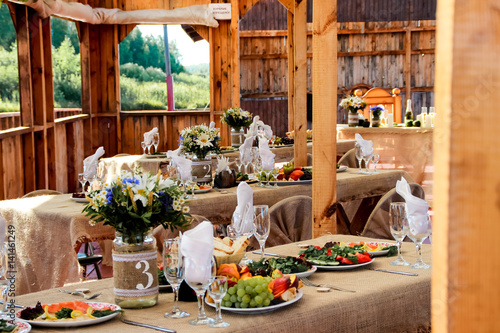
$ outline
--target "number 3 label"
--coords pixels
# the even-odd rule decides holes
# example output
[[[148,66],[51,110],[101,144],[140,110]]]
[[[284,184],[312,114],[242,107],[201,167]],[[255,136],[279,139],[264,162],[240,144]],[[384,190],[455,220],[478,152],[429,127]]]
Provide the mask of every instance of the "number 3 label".
[[[145,260],[141,260],[136,264],[135,268],[140,270],[142,265],[140,264],[143,263],[144,263],[145,268],[144,269],[142,272],[142,273],[147,275],[148,279],[148,282],[146,286],[144,287],[145,286],[141,283],[137,284],[136,287],[138,290],[147,289],[151,287],[153,283],[154,279],[153,280],[153,275],[149,272],[148,271],[150,267],[149,263]]]

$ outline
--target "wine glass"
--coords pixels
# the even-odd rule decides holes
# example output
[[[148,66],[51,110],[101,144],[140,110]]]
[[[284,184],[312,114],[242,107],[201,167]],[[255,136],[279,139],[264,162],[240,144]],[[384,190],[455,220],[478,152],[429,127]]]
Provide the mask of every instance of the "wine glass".
[[[252,147],[251,152],[251,156],[252,156],[251,160],[250,164],[251,163],[253,168],[252,169],[252,170],[255,175],[256,166],[261,160],[260,161],[259,149],[256,147]]]
[[[373,154],[371,160],[372,158],[372,161],[374,165],[374,170],[375,174],[377,172],[376,168],[378,163],[380,160],[380,155],[378,154]]]
[[[149,141],[147,144],[148,152],[149,156],[151,153],[151,148],[153,145],[153,141]]]
[[[204,309],[204,296],[209,286],[213,280],[215,265],[213,258],[209,263],[201,264],[190,258],[184,258],[185,270],[185,276],[184,278],[186,282],[196,293],[198,301],[198,314],[197,318],[189,321],[189,324],[194,325],[204,325],[209,323],[209,319],[206,315]]]
[[[369,163],[372,157],[372,153],[367,154],[363,153],[362,156],[363,154],[363,159],[365,163],[365,165],[366,173],[370,173],[369,168]]]
[[[274,168],[271,172],[272,177],[273,175],[274,181],[274,186],[272,187],[277,188],[278,188],[277,182],[277,178],[279,174],[280,169],[278,168]]]
[[[355,156],[358,161],[359,165],[359,169],[363,168],[362,167],[362,165],[363,155],[362,150],[360,145],[356,143],[355,148]]]
[[[141,146],[143,150],[143,155],[146,155],[146,149],[147,147],[146,142],[142,141],[144,142],[141,142]]]
[[[231,226],[235,233],[237,237],[245,236],[249,238],[254,234],[255,228],[253,224],[253,214],[244,214],[244,219],[238,212],[234,212],[232,217]],[[245,251],[244,255],[240,262],[240,265],[246,266],[247,264],[253,262],[247,256]],[[251,206],[247,209],[253,209]]]
[[[421,249],[423,241],[431,234],[431,228],[430,219],[428,214],[424,215],[408,216],[408,230],[407,234],[410,239],[414,242],[416,246],[416,250],[418,254],[418,258],[415,264],[409,266],[410,268],[419,269],[427,269],[431,267],[430,265],[424,263],[422,259],[421,253]]]
[[[236,158],[234,161],[238,169],[237,168],[237,172],[241,172],[241,168],[242,162],[240,158]]]
[[[191,177],[187,182],[188,188],[192,189],[191,190],[191,195],[186,198],[193,199],[197,199],[199,198],[195,196],[195,188],[197,184],[197,176],[191,176]]]
[[[180,168],[178,165],[177,167],[178,174],[180,182],[180,183],[183,187],[183,197],[186,198],[187,194],[187,182],[191,179],[192,175],[191,176],[192,168],[186,169],[188,168]]]
[[[260,246],[261,252],[261,259],[265,258],[264,257],[264,253],[265,243],[269,235],[270,231],[270,222],[269,209],[268,205],[254,205],[254,219],[253,223],[255,228],[254,235],[258,241]]]
[[[214,301],[216,306],[217,315],[215,319],[209,319],[209,323],[208,326],[214,328],[221,328],[230,326],[230,324],[223,321],[221,314],[221,304],[222,300],[226,293],[228,288],[228,280],[227,276],[215,276],[212,283],[208,286],[208,292],[210,296]]]
[[[167,280],[172,287],[174,294],[174,305],[172,311],[164,314],[165,318],[170,318],[177,319],[186,317],[190,315],[189,313],[181,311],[178,307],[178,295],[179,287],[184,278],[184,270],[181,253],[179,251],[179,239],[165,239],[163,245],[163,266],[164,274]]]
[[[85,184],[87,183],[87,179],[85,178],[85,174],[83,173],[79,173],[78,176],[78,180],[80,183],[82,187],[82,193],[85,193]]]
[[[406,237],[407,231],[407,226],[405,206],[405,202],[392,202],[390,205],[390,230],[392,235],[397,242],[398,252],[398,258],[390,263],[391,265],[400,266],[407,266],[411,264],[404,259],[401,254],[401,247],[403,239]]]
[[[153,137],[153,144],[155,148],[155,152],[158,152],[158,147],[160,139],[159,134],[160,133],[155,133]]]

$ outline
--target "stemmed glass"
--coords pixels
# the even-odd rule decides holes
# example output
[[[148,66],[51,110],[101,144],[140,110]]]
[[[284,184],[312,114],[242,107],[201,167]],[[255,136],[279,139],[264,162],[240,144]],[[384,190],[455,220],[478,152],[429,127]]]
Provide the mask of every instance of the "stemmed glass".
[[[155,133],[153,137],[153,144],[155,148],[155,152],[158,152],[158,147],[160,139],[159,134],[160,133]]]
[[[181,311],[178,307],[178,295],[179,287],[184,278],[184,269],[181,255],[179,251],[179,239],[166,239],[163,244],[163,266],[164,274],[167,280],[172,287],[174,294],[174,305],[172,311],[164,314],[165,318],[170,318],[177,319],[186,317],[190,315],[189,313]]]
[[[230,326],[230,324],[223,321],[221,314],[221,304],[222,300],[226,293],[228,288],[228,281],[227,276],[215,276],[212,283],[208,286],[208,292],[210,296],[214,301],[216,306],[217,315],[215,319],[209,319],[209,323],[208,326],[214,328],[221,328]]]
[[[254,234],[259,243],[261,251],[261,259],[265,258],[264,257],[264,253],[265,243],[269,235],[270,231],[270,222],[269,209],[268,205],[255,205],[254,208],[254,221],[253,221],[255,229]]]
[[[374,171],[376,174],[377,170],[377,165],[380,160],[380,155],[378,154],[373,154],[371,160],[372,158],[372,161],[374,165]]]
[[[242,163],[240,158],[236,158],[234,161],[238,169],[237,168],[237,172],[241,172],[241,167]]]
[[[360,145],[356,143],[355,148],[355,156],[358,161],[359,165],[359,169],[363,168],[362,167],[362,165],[363,155],[362,150]]]
[[[369,168],[369,163],[372,157],[372,153],[366,154],[363,153],[362,156],[363,154],[363,159],[365,163],[365,165],[366,173],[370,173]]]
[[[261,163],[259,152],[258,148],[256,147],[252,147],[251,152],[251,154],[252,158],[250,163],[251,163],[253,168],[253,172],[255,175],[256,165],[260,163]]]
[[[143,154],[146,155],[146,149],[147,147],[146,142],[142,141],[144,142],[141,142],[141,146],[143,150]]]
[[[208,287],[212,283],[214,274],[215,264],[213,258],[210,263],[202,265],[198,264],[192,259],[187,257],[188,258],[184,258],[185,270],[185,281],[196,293],[198,301],[198,314],[197,318],[189,321],[189,324],[194,325],[204,325],[209,323],[209,319],[206,315],[204,309],[204,297]]]
[[[231,227],[237,237],[245,236],[249,238],[254,234],[255,228],[253,224],[253,216],[248,217],[246,213],[244,219],[239,213],[235,212],[232,217]],[[247,256],[245,251],[244,255],[240,262],[240,265],[246,266],[247,264],[253,262]],[[253,209],[250,206],[249,209]]]
[[[401,254],[401,247],[403,239],[406,237],[408,224],[406,219],[405,202],[392,202],[390,205],[390,230],[392,235],[397,242],[398,252],[398,258],[390,263],[391,265],[400,266],[407,266],[411,264],[404,259]]]
[[[277,178],[279,174],[279,168],[274,168],[271,172],[272,177],[273,175],[274,181],[274,186],[272,187],[277,188],[278,188],[277,182]]]
[[[192,189],[191,190],[191,195],[187,196],[187,198],[192,199],[197,199],[199,198],[195,196],[195,188],[197,184],[197,176],[191,176],[189,180],[187,182],[188,188]]]
[[[151,142],[147,143],[148,153],[150,156],[151,152],[151,148],[153,145],[153,141],[149,141]]]
[[[241,152],[240,153],[240,157],[241,161],[244,166],[244,172],[245,174],[249,174],[249,170],[248,167],[252,161],[252,157],[251,156],[247,156]]]
[[[421,250],[422,244],[425,239],[431,234],[431,228],[430,219],[428,213],[424,216],[408,216],[408,230],[407,234],[410,239],[414,242],[416,246],[416,250],[418,254],[418,258],[415,264],[408,267],[418,269],[427,269],[431,267],[430,265],[424,263],[422,259]]]
[[[82,193],[85,193],[85,184],[87,183],[87,179],[85,178],[85,174],[83,173],[79,173],[78,176],[78,180],[80,183],[82,187]]]
[[[183,187],[183,197],[186,198],[187,196],[187,182],[191,179],[192,175],[191,176],[192,169],[186,170],[183,169],[178,166],[177,169],[180,182],[180,183]]]

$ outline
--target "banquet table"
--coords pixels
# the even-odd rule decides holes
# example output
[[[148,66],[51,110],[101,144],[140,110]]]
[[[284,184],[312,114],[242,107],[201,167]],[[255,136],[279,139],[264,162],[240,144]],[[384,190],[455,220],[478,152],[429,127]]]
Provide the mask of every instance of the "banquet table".
[[[156,173],[169,160],[165,157],[155,157],[155,155],[127,155],[125,156],[120,156],[107,158],[103,158],[100,160],[103,164],[104,168],[104,177],[108,180],[112,178],[123,170],[130,171],[134,171],[139,166],[143,172],[149,172]],[[294,149],[293,145],[276,148],[271,148],[271,150],[275,155],[275,162],[277,163],[290,161],[294,155]],[[351,139],[347,140],[337,140],[337,156],[341,156],[354,147],[356,140]],[[222,155],[227,158],[232,162],[235,158],[239,158],[239,151],[226,151]],[[212,170],[215,170],[217,163],[216,155],[212,155]],[[312,154],[312,144],[310,141],[307,145],[307,153]]]
[[[432,201],[432,196],[433,174],[434,169],[433,162],[433,128],[409,127],[378,127],[373,128],[353,127],[338,128],[338,139],[354,139],[357,132],[366,140],[373,140],[374,153],[381,155],[377,168],[384,169],[401,169],[406,171],[415,181],[423,187],[428,201]]]
[[[231,325],[224,329],[213,329],[206,326],[190,326],[188,321],[197,315],[197,302],[179,302],[179,307],[192,315],[189,317],[175,320],[163,318],[163,314],[171,310],[173,305],[173,293],[160,293],[158,304],[151,308],[135,310],[125,309],[124,318],[131,320],[176,330],[178,332],[303,332],[307,331],[314,332],[430,332],[430,314],[431,302],[430,298],[432,269],[416,269],[388,265],[396,257],[376,257],[373,263],[366,267],[415,273],[419,276],[393,274],[361,268],[342,271],[325,271],[319,270],[308,278],[315,283],[328,283],[345,289],[354,290],[356,293],[334,291],[326,292],[318,292],[315,287],[302,286],[303,296],[297,302],[264,314],[254,315],[244,315],[223,311],[222,316]],[[43,303],[53,303],[76,300],[78,297],[60,293],[56,289],[52,289],[15,297],[16,303],[26,306],[34,306],[38,300]],[[71,332],[153,332],[152,330],[124,324],[116,318],[107,322],[92,326],[77,328],[71,328]],[[93,301],[114,303],[112,278],[67,286],[67,289],[88,288],[92,292],[102,292],[101,296]],[[306,242],[308,244],[322,246],[328,241],[366,241],[370,239],[344,235],[326,235]],[[267,249],[266,252],[288,255],[298,255],[297,242]],[[414,263],[417,259],[414,243],[404,243],[402,252],[406,260]],[[423,261],[431,263],[432,246],[424,244],[422,250]],[[60,329],[48,328],[39,328],[34,326],[31,332],[60,332]],[[215,317],[215,310],[209,306],[204,306],[208,317]],[[249,253],[250,258],[256,260],[259,256]]]
[[[0,213],[9,225],[14,225],[16,232],[17,262],[17,278],[16,283],[17,293],[21,294],[61,286],[65,283],[79,281],[80,275],[76,251],[82,243],[90,241],[112,240],[115,236],[114,229],[101,223],[91,226],[87,217],[82,214],[83,204],[72,201],[70,193],[61,195],[49,195],[30,198],[0,201]],[[358,174],[356,168],[337,174],[337,202],[348,204],[356,200],[381,195],[394,188],[397,181],[403,177],[409,182],[413,182],[406,172],[399,170],[384,170],[370,175]],[[225,189],[226,193],[213,190],[207,193],[197,194],[199,198],[190,202],[190,213],[203,216],[215,224],[229,223],[237,203],[236,187]],[[312,184],[284,186],[276,188],[262,188],[254,184],[250,186],[254,191],[254,204],[266,204],[270,206],[284,199],[297,195],[312,196]],[[111,265],[110,250],[106,245],[104,249],[104,263]],[[45,278],[48,273],[52,278]]]

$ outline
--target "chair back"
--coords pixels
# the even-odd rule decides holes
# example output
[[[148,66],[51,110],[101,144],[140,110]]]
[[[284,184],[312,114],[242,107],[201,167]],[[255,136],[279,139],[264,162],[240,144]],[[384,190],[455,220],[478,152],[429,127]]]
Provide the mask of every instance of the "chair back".
[[[63,193],[58,191],[47,189],[39,189],[41,190],[36,190],[28,193],[23,196],[22,198],[26,198],[39,196],[46,195],[58,195]]]
[[[338,162],[339,165],[343,165],[348,167],[351,168],[356,168],[358,167],[357,162],[355,155],[355,148],[352,148],[343,155]]]
[[[395,240],[394,239],[390,231],[390,214],[389,216],[390,204],[393,202],[404,202],[404,199],[397,193],[395,188],[393,188],[384,195],[379,201],[370,215],[364,228],[360,236],[375,238]],[[409,184],[412,194],[422,199],[425,199],[425,194],[423,188],[418,184],[412,183]]]
[[[380,88],[372,88],[363,95],[361,90],[357,89],[354,93],[356,96],[361,98],[368,104],[362,112],[365,119],[370,119],[370,107],[376,106],[380,104],[385,106],[389,112],[393,114],[394,122],[402,123],[402,111],[401,104],[400,89],[396,88],[392,89],[392,95],[384,89]]]
[[[313,157],[311,153],[307,153],[307,165],[303,166],[300,167],[303,167],[308,166],[312,166],[313,164]],[[290,162],[294,162],[294,158],[293,157],[290,161]]]

